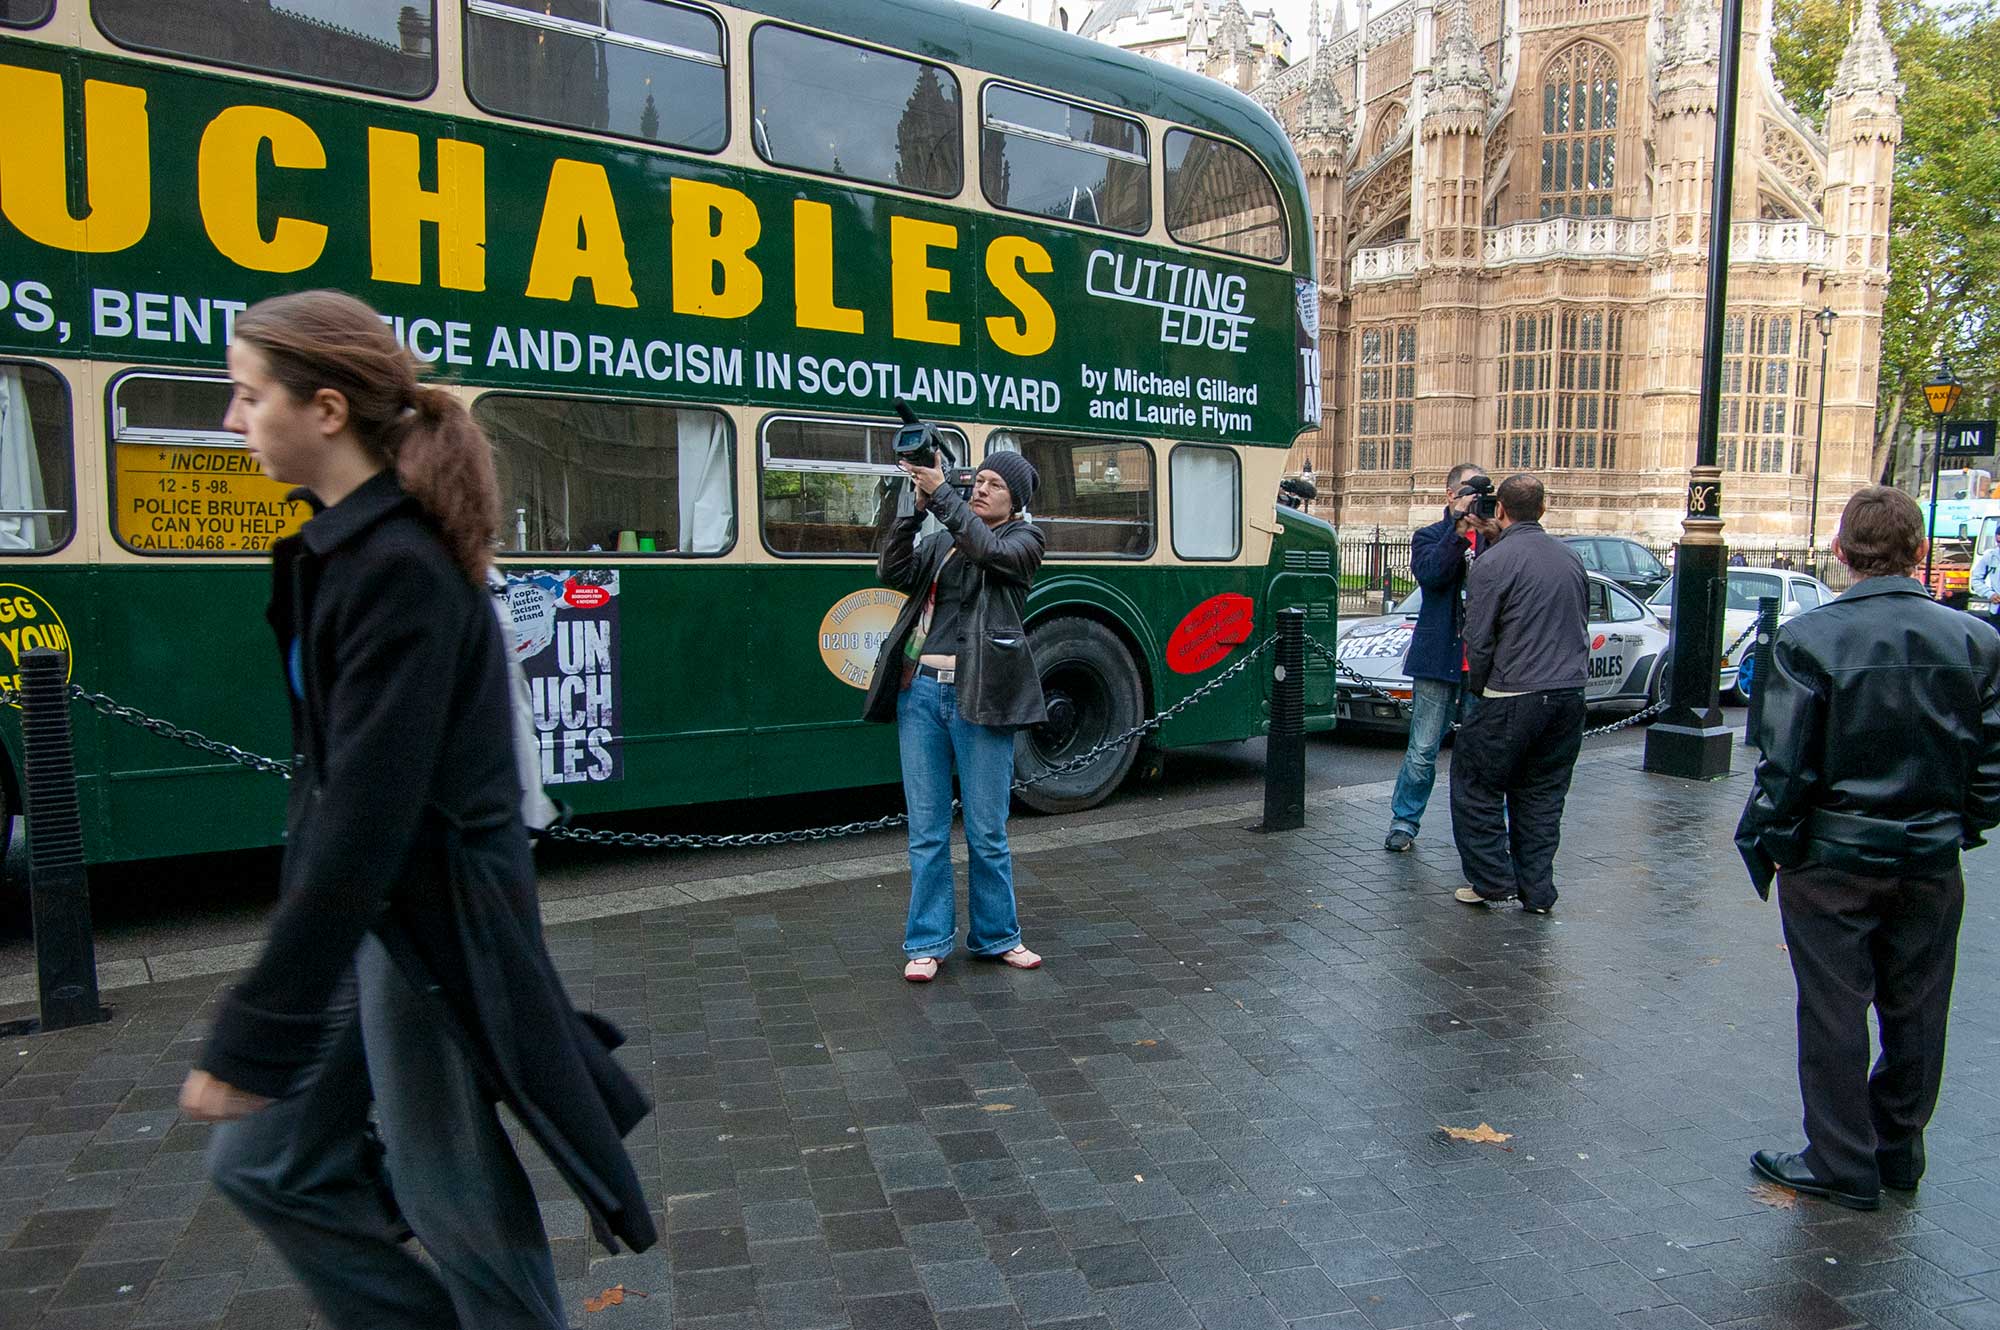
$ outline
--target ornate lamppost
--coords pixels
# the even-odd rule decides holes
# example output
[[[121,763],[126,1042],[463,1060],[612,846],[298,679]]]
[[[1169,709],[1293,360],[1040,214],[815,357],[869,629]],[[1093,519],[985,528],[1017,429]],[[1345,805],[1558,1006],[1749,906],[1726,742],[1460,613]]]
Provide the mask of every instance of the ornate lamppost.
[[[1718,463],[1733,176],[1736,147],[1743,0],[1722,0],[1718,55],[1719,69],[1713,159],[1703,356],[1695,460],[1688,480],[1682,537],[1676,553],[1673,608],[1667,657],[1669,707],[1647,733],[1642,769],[1691,779],[1713,779],[1729,773],[1734,738],[1718,704],[1724,606],[1721,595],[1727,555],[1723,536],[1721,472]]]
[[[1813,317],[1822,341],[1822,353],[1821,357],[1809,527],[1809,551],[1816,557],[1818,549],[1818,534],[1817,519],[1824,424],[1828,351],[1833,324],[1839,315],[1829,306],[1824,306]]]
[[[1936,513],[1942,454],[1944,424],[1959,402],[1963,389],[1962,383],[1950,368],[1948,362],[1941,361],[1938,371],[1923,385],[1926,403],[1933,416],[1934,438],[1932,450],[1931,489],[1927,532],[1932,548],[1927,548],[1925,563],[1925,588],[1934,598],[1938,592],[1932,583],[1933,550],[1935,541]]]

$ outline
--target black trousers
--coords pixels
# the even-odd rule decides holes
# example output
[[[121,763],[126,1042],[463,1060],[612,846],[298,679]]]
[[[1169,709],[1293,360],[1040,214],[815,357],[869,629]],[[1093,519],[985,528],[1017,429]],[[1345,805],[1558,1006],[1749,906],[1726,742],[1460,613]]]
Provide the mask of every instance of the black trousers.
[[[1529,907],[1548,908],[1558,898],[1552,872],[1564,807],[1581,742],[1585,709],[1582,689],[1480,698],[1457,736],[1451,770],[1450,802],[1454,837],[1467,881],[1482,895],[1495,901],[1520,897]]]
[[[1956,861],[1946,868],[1874,878],[1820,865],[1779,872],[1780,913],[1797,984],[1798,1059],[1808,1162],[1819,1179],[1862,1193],[1875,1191],[1882,1172],[1909,1180],[1921,1175],[1924,1165],[1922,1134],[1936,1106],[1943,1066],[1948,1012],[1964,898],[1962,873]],[[1876,1009],[1882,1053],[1870,1072],[1867,1018],[1871,1003]]]

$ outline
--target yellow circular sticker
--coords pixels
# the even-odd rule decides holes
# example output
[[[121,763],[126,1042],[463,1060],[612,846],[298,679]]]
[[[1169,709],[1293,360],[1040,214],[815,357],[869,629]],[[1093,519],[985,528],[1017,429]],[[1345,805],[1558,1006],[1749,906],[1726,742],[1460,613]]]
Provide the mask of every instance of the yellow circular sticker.
[[[836,602],[820,622],[818,643],[822,661],[835,677],[855,688],[865,690],[869,685],[880,645],[889,636],[906,599],[902,593],[873,586],[850,594]]]
[[[4,646],[6,655],[0,662],[0,669],[6,672],[0,684],[17,695],[22,685],[19,661],[24,652],[39,648],[60,650],[68,654],[66,680],[73,678],[75,661],[72,644],[64,624],[52,605],[42,596],[28,588],[14,584],[0,584],[0,646]]]

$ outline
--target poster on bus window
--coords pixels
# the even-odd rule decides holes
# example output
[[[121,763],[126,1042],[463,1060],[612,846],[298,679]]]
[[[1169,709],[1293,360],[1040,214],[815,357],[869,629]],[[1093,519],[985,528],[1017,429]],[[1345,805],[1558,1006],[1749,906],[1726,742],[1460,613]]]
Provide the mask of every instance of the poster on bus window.
[[[540,750],[542,783],[546,786],[613,781],[623,778],[619,603],[619,573],[615,568],[559,571],[507,571],[506,601],[513,623],[512,653],[523,667],[529,683]]]

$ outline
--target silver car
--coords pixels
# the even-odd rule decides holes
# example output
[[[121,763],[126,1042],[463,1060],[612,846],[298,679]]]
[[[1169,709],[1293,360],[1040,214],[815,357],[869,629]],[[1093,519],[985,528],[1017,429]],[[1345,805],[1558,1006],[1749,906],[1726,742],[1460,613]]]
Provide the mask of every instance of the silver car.
[[[1419,587],[1390,614],[1341,622],[1338,633],[1336,654],[1343,668],[1337,675],[1339,725],[1372,729],[1407,730],[1411,711],[1412,686],[1403,665],[1421,604],[1422,591]],[[1588,579],[1591,654],[1585,695],[1588,704],[1615,703],[1649,705],[1658,699],[1663,673],[1659,668],[1669,635],[1656,616],[1621,586],[1594,573]],[[1726,670],[1725,688],[1734,686],[1734,668]],[[1381,698],[1370,686],[1390,694]]]

